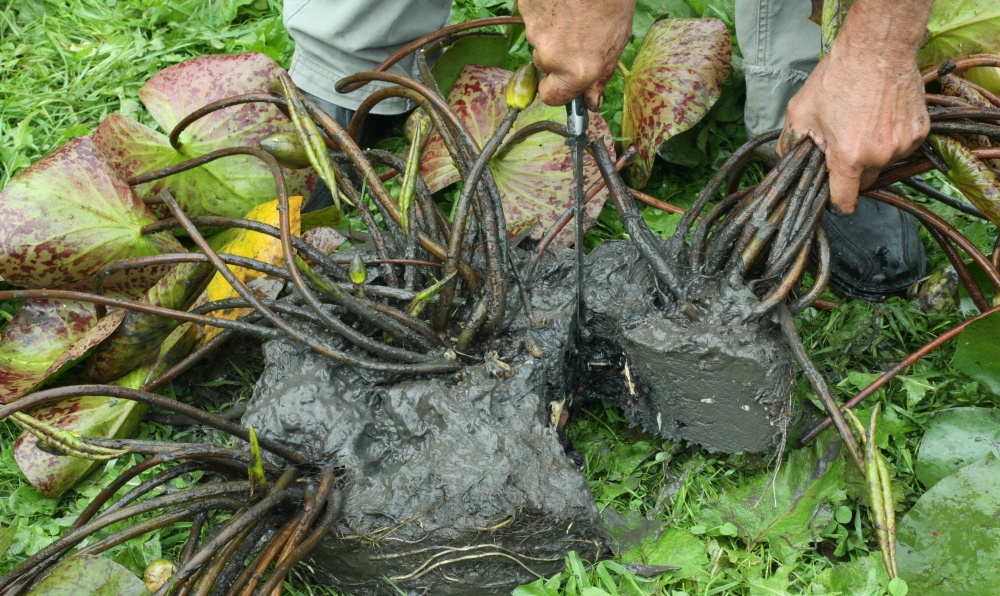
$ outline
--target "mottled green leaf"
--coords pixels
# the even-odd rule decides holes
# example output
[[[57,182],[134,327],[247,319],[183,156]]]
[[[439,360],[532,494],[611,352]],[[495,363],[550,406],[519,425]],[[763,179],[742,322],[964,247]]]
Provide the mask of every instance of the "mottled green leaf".
[[[183,251],[176,239],[165,233],[148,236],[140,234],[141,227],[156,221],[89,138],[83,137],[71,140],[12,179],[0,192],[0,277],[20,286],[35,288],[71,288],[90,289],[94,276],[111,260]],[[107,292],[132,296],[141,295],[168,267],[125,270],[109,278],[104,285]]]
[[[672,19],[658,22],[649,30],[625,80],[622,122],[622,135],[637,146],[637,159],[625,170],[630,184],[638,188],[645,186],[650,174],[656,148],[669,137],[689,129],[705,115],[721,94],[721,87],[730,74],[731,43],[725,23],[717,19]]]
[[[149,407],[134,401],[98,396],[85,396],[68,399],[31,411],[31,415],[38,419],[75,432],[85,437],[108,438],[122,438],[132,433]],[[98,462],[74,457],[53,455],[36,447],[37,439],[26,431],[14,444],[15,461],[31,484],[46,496],[57,497],[73,486],[91,471]],[[154,362],[139,368],[111,384],[132,388],[140,388],[150,379],[162,373],[165,363],[173,362],[190,351],[197,337],[197,328],[189,324],[176,329],[162,344]]]
[[[102,122],[93,135],[95,144],[105,152],[125,178],[177,164],[224,147],[254,146],[273,135],[294,130],[289,120],[272,104],[254,103],[239,105],[216,111],[196,121],[180,135],[181,147],[175,151],[169,144],[166,136],[124,116],[112,114]],[[165,133],[169,133],[178,122],[195,110],[212,102],[235,95],[265,91],[281,70],[273,60],[261,54],[248,53],[237,55],[216,55],[202,56],[170,67],[158,73],[138,91],[140,98]],[[274,180],[264,162],[252,156],[239,155],[224,158],[163,180],[141,186],[137,191],[143,196],[153,195],[166,187],[189,215],[209,214],[238,217],[254,206],[277,198]],[[291,195],[307,195],[312,170],[282,169]]]
[[[125,567],[108,559],[93,555],[80,554],[69,557],[56,567],[47,577],[28,592],[28,596],[149,596],[144,583]]]
[[[768,544],[778,560],[789,564],[799,553],[816,540],[819,533],[833,518],[833,512],[846,498],[843,486],[843,459],[838,443],[817,444],[794,451],[780,469],[772,487],[768,485],[771,475],[769,471],[762,472],[750,479],[746,484],[723,493],[703,511],[699,521],[710,527],[730,522],[736,526],[739,537],[746,541],[751,549],[763,541]]]
[[[573,181],[570,151],[563,138],[553,133],[542,132],[517,145],[504,155],[492,159],[489,166],[503,198],[505,216],[508,222],[518,222],[537,218],[539,225],[532,231],[532,238],[539,239],[566,209],[573,205]],[[484,145],[496,129],[507,109],[505,95],[507,82],[513,73],[502,69],[471,65],[464,68],[449,97],[449,104],[480,146]],[[439,135],[433,134],[422,156],[421,174],[433,192],[457,181],[459,175]],[[547,120],[565,122],[565,109],[560,106],[547,106],[537,97],[533,104],[519,114],[510,134],[531,123]],[[588,137],[603,139],[609,151],[613,151],[610,133],[604,120],[597,114],[591,114]],[[604,189],[586,207],[586,228],[590,227],[600,212],[608,193]],[[584,167],[587,189],[600,178],[596,163],[586,154]],[[573,244],[573,226],[567,226],[555,241],[565,245]]]
[[[949,0],[934,2],[927,28],[929,37],[919,53],[918,60],[921,68],[937,65],[947,60],[978,53],[994,53],[1000,49],[1000,4],[994,0]]]
[[[448,96],[453,88],[465,66],[472,64],[476,65],[503,68],[511,66],[508,51],[509,41],[506,36],[492,35],[477,35],[461,38],[450,46],[434,64],[432,72],[439,89],[444,96]]]
[[[951,364],[956,369],[981,383],[996,394],[1000,395],[1000,360],[997,356],[1000,333],[1000,314],[995,313],[969,324],[957,338],[957,348]]]
[[[929,488],[945,477],[963,467],[981,459],[991,452],[1000,456],[1000,411],[987,408],[965,407],[944,410],[936,413],[928,424],[918,452],[916,473],[917,479]]]
[[[181,322],[176,319],[135,311],[129,311],[120,325],[95,351],[87,361],[87,371],[92,381],[100,383],[107,382],[122,376],[137,366],[158,350],[161,343]],[[150,305],[185,311],[204,290],[215,269],[210,262],[197,263],[180,263],[158,281],[147,293],[144,301]]]
[[[981,595],[995,593],[1000,580],[1000,461],[993,453],[942,479],[925,493],[899,523],[897,536],[899,574],[907,583],[912,593],[927,596]]]
[[[66,301],[32,300],[25,302],[4,329],[0,342],[0,403],[7,403],[18,399],[80,358],[90,349],[112,333],[124,316],[124,311],[113,312],[98,321],[95,308],[92,304]]]
[[[996,225],[1000,225],[1000,177],[990,167],[977,157],[966,147],[958,141],[950,137],[939,135],[929,135],[928,141],[949,168],[948,177],[957,188]]]

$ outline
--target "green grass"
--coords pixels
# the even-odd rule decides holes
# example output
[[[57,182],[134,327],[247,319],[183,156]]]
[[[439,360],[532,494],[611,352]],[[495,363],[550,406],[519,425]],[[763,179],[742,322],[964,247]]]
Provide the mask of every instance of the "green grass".
[[[691,565],[681,574],[669,573],[653,578],[638,577],[621,564],[631,557],[625,552],[614,561],[595,563],[568,556],[564,573],[524,589],[523,594],[701,594],[831,593],[839,565],[853,561],[860,566],[877,548],[865,507],[844,499],[812,548],[781,560],[766,543],[747,544],[727,524],[709,525],[704,520],[717,501],[775,465],[767,458],[714,454],[664,441],[631,428],[610,407],[596,405],[576,415],[569,433],[588,463],[585,472],[597,503],[623,532],[625,549],[659,537],[667,530],[684,538]],[[71,137],[90,133],[108,113],[121,112],[148,122],[135,93],[148,77],[167,66],[201,54],[261,51],[287,66],[292,47],[281,26],[279,0],[177,0],[173,2],[78,0],[69,11],[64,1],[7,2],[0,19],[0,184]],[[833,311],[808,310],[797,319],[807,347],[840,399],[847,399],[897,360],[962,319],[961,313],[926,314],[895,298],[882,306],[852,301]],[[922,428],[935,410],[962,405],[1000,406],[999,398],[950,368],[953,346],[944,346],[878,392],[865,407],[877,400],[885,403],[879,442],[893,469],[899,511],[906,511],[923,492],[912,472]],[[93,496],[131,463],[130,457],[105,466],[60,500],[46,499],[26,485],[13,460],[11,446],[19,430],[2,422],[0,434],[0,526],[18,530],[0,533],[0,574],[59,535]],[[669,145],[672,163],[659,162],[648,190],[654,196],[686,206],[726,155],[742,142],[742,86],[732,82],[707,120]],[[117,548],[109,555],[138,572],[149,561],[177,550],[187,527],[179,526]],[[455,20],[480,17],[511,8],[512,0],[456,0]],[[992,236],[980,222],[939,209],[984,248]],[[624,235],[614,211],[607,209],[587,244]],[[171,390],[198,396],[230,389],[232,385],[209,382],[207,386],[179,385]],[[178,438],[178,433],[168,427],[145,422],[140,438]],[[646,219],[657,231],[668,232],[677,220],[647,209]],[[288,587],[291,594],[334,594],[330,589],[296,580]],[[252,380],[252,371],[232,372],[227,378],[244,392]],[[618,75],[609,88],[605,111],[614,110]],[[812,393],[801,383],[796,398],[808,407]],[[943,255],[928,242],[932,265],[943,264]],[[732,7],[725,1],[706,3],[714,12]],[[842,489],[857,492],[856,483],[847,478]],[[237,398],[229,394],[217,406]],[[948,187],[939,176],[933,183]]]

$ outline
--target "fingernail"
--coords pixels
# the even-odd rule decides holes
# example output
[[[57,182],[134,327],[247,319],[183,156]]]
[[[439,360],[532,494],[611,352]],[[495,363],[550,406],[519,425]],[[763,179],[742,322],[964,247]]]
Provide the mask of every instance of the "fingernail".
[[[597,102],[597,109],[600,110],[603,105],[604,100],[604,96],[602,92],[598,97]]]

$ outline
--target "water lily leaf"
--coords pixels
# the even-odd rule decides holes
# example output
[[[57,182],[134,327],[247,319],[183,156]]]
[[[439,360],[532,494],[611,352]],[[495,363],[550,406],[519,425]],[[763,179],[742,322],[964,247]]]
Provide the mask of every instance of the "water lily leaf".
[[[925,493],[899,523],[897,536],[899,573],[914,594],[927,595],[985,594],[994,593],[1000,580],[1000,523],[1000,459],[990,454],[981,460],[965,467],[942,479]]]
[[[171,147],[166,136],[124,116],[112,114],[100,124],[93,136],[95,144],[103,150],[126,178],[184,162],[221,148],[257,145],[261,141],[278,133],[295,132],[290,121],[272,104],[254,103],[235,106],[216,111],[196,121],[180,135],[181,148],[177,151]],[[265,91],[282,70],[275,62],[261,53],[202,56],[167,68],[150,79],[138,92],[140,98],[165,133],[169,133],[178,122],[195,110],[214,101],[241,94]],[[238,217],[254,206],[277,198],[274,180],[264,162],[252,156],[240,155],[224,158],[166,179],[137,187],[140,196],[152,196],[166,187],[190,216],[208,214]],[[290,194],[305,194],[315,179],[311,169],[298,170],[282,169]]]
[[[772,472],[766,471],[755,476],[744,485],[725,492],[714,502],[707,506],[699,521],[708,526],[720,526],[727,521],[735,525],[739,536],[746,541],[751,549],[762,541],[768,543],[778,560],[788,564],[813,541],[832,519],[835,508],[846,499],[843,477],[844,458],[840,455],[839,444],[832,443],[818,444],[794,451],[780,469],[772,487],[767,486]]]
[[[1000,332],[1000,316],[996,312],[969,324],[957,338],[957,348],[952,360],[951,365],[956,369],[981,383],[996,394],[1000,395],[1000,361],[996,357],[996,342]]]
[[[951,0],[947,2],[935,2],[927,25],[929,37],[919,52],[918,59],[921,68],[934,66],[950,59],[978,53],[994,53],[1000,46],[1000,4],[993,0]]]
[[[506,36],[490,35],[475,35],[459,39],[447,49],[435,63],[432,69],[432,73],[440,91],[445,96],[449,95],[465,66],[471,64],[504,68],[511,66],[508,51],[510,42]]]
[[[146,405],[137,402],[100,396],[84,396],[64,400],[29,412],[33,417],[86,437],[105,438],[123,438],[133,432],[148,409]],[[54,455],[38,448],[36,436],[24,432],[14,444],[13,452],[17,464],[32,486],[47,497],[58,497],[88,474],[99,462],[75,457]],[[175,330],[161,345],[155,361],[134,370],[111,384],[131,388],[140,388],[149,380],[161,374],[168,367],[190,352],[198,336],[198,329],[189,324]]]
[[[102,383],[121,377],[159,349],[161,342],[182,323],[176,319],[130,310],[114,333],[103,342],[87,361],[87,373],[94,382]],[[211,275],[215,270],[211,263],[180,263],[158,281],[146,294],[144,302],[156,306],[178,310],[187,310],[204,290]]]
[[[215,235],[210,239],[210,243],[217,252],[247,257],[279,266],[284,266],[283,254],[279,239],[244,229],[231,229]],[[261,297],[275,298],[284,286],[284,280],[271,278],[259,272],[235,266],[229,266],[230,270]],[[255,207],[243,216],[245,219],[262,222],[277,227],[279,222],[278,201],[273,201]],[[240,296],[220,273],[216,273],[207,286],[206,293],[210,302]],[[301,224],[300,213],[302,197],[296,196],[289,199],[291,219],[290,224],[292,236],[300,235]],[[233,320],[247,313],[252,309],[229,309],[213,312],[212,316]],[[219,333],[222,329],[213,327],[206,330],[202,342],[207,341]]]
[[[509,223],[537,218],[539,225],[532,231],[532,238],[539,239],[567,208],[573,205],[572,158],[563,137],[544,131],[517,145],[504,155],[492,159],[489,166],[503,198],[505,217]],[[512,72],[496,68],[471,65],[464,68],[449,97],[449,103],[479,146],[483,146],[496,129],[507,109],[505,98],[506,86]],[[433,193],[459,180],[459,175],[439,135],[435,133],[428,142],[422,157],[421,173]],[[516,118],[511,134],[531,123],[548,120],[566,123],[565,108],[548,106],[538,98]],[[591,113],[588,137],[603,139],[609,151],[613,151],[611,137],[607,125],[599,115]],[[587,206],[585,228],[589,228],[600,212],[608,192],[603,189]],[[584,164],[585,188],[590,188],[600,177],[596,164],[588,154]],[[556,239],[559,244],[568,245],[573,243],[573,226],[567,226]]]
[[[78,554],[68,558],[60,564],[44,579],[29,592],[27,596],[78,596],[82,594],[89,596],[147,596],[149,592],[141,580],[127,568],[113,561],[96,555]]]
[[[690,128],[706,114],[721,94],[721,86],[730,74],[731,44],[726,24],[717,19],[671,19],[658,22],[650,28],[625,79],[622,134],[639,149],[636,159],[626,170],[626,176],[631,185],[641,189],[648,181],[656,149],[666,139]]]
[[[961,143],[953,138],[941,135],[928,135],[928,141],[949,167],[948,178],[994,224],[1000,225],[1000,176]]]
[[[156,220],[118,175],[107,159],[87,137],[72,139],[12,179],[0,192],[0,276],[16,285],[33,288],[69,288],[90,289],[94,275],[112,260],[185,250],[172,236],[165,233],[143,236],[140,229]],[[106,280],[105,288],[108,293],[139,296],[168,269],[161,267],[122,271]]]
[[[928,489],[943,478],[963,467],[981,459],[992,452],[1000,457],[1000,411],[994,409],[970,407],[946,409],[936,413],[928,425],[921,443],[917,458],[916,476]]]
[[[4,329],[0,342],[0,403],[8,403],[23,396],[79,359],[91,348],[109,336],[122,320],[124,312],[114,311],[98,321],[94,305],[79,302],[47,300],[30,300],[25,302]]]

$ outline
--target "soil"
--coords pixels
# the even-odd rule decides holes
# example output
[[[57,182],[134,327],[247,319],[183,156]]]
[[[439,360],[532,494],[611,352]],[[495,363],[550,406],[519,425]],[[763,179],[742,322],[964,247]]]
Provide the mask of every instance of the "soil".
[[[516,586],[562,570],[564,555],[573,549],[592,560],[605,550],[605,539],[596,508],[582,474],[565,453],[550,419],[550,401],[560,401],[565,392],[563,374],[570,346],[573,305],[571,258],[569,254],[545,260],[538,270],[532,300],[533,326],[523,313],[510,312],[511,334],[487,350],[485,360],[454,375],[400,381],[333,362],[283,341],[265,345],[266,366],[244,420],[262,435],[282,440],[316,461],[336,460],[346,471],[343,510],[336,530],[311,555],[318,574],[339,590],[354,594],[398,594],[394,585],[408,592],[439,595],[508,594]]]
[[[286,341],[269,342],[264,350],[266,364],[243,421],[264,436],[282,441],[315,461],[335,461],[344,469],[343,510],[335,530],[311,556],[318,575],[338,589],[351,594],[398,594],[397,587],[409,593],[442,595],[509,594],[513,587],[562,570],[564,556],[573,549],[592,560],[607,552],[608,539],[583,476],[562,445],[551,416],[552,404],[596,397],[614,401],[632,424],[673,440],[694,442],[711,450],[756,453],[773,447],[788,415],[786,406],[793,384],[791,361],[776,331],[767,323],[741,323],[755,296],[745,288],[708,289],[699,299],[702,305],[714,300],[709,316],[693,324],[662,303],[653,278],[630,242],[606,242],[588,257],[584,281],[587,318],[580,346],[576,346],[573,255],[560,250],[543,258],[532,283],[530,321],[514,291],[508,301],[507,335],[481,350],[484,357],[455,374],[403,379],[336,363]]]
[[[746,286],[729,286],[723,283],[706,284],[697,301],[705,315],[694,323],[670,308],[658,308],[654,278],[647,268],[634,266],[641,258],[630,242],[607,242],[592,253],[588,262],[586,300],[592,352],[609,364],[586,385],[601,398],[614,400],[630,422],[667,439],[693,442],[711,451],[758,453],[772,448],[780,437],[789,415],[788,403],[794,384],[792,361],[776,327],[766,320],[742,322],[757,299]]]

